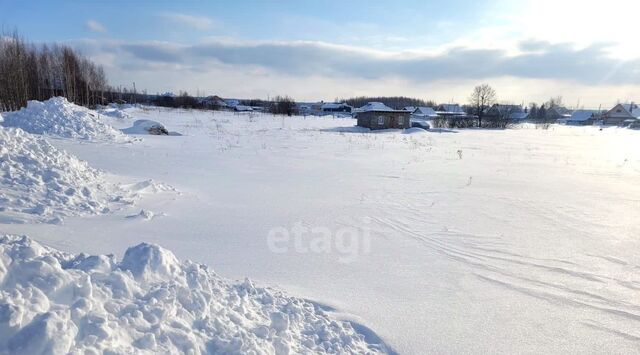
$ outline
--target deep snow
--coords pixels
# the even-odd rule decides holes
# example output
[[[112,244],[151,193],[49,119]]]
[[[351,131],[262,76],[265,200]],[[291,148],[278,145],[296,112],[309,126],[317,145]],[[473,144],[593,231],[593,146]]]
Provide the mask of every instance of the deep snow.
[[[180,262],[171,252],[156,245],[143,243],[127,249],[121,262],[108,255],[72,255],[47,248],[26,237],[6,236],[0,238],[0,353],[27,354],[103,353],[140,354],[174,353],[193,354],[204,353],[245,354],[332,353],[349,354],[381,353],[381,349],[369,346],[350,324],[331,320],[322,310],[310,302],[286,296],[276,291],[255,287],[250,280],[235,284],[223,280],[205,266],[190,262]]]
[[[0,209],[3,213],[0,222],[24,223],[30,220],[59,222],[63,216],[85,214],[105,213],[109,211],[108,202],[116,200],[115,187],[106,183],[101,172],[63,151],[58,150],[44,139],[15,128],[4,128],[0,127]]]
[[[176,137],[145,136],[132,144],[98,144],[75,140],[52,140],[55,145],[126,181],[152,180],[175,187],[181,194],[146,194],[134,205],[103,216],[67,218],[64,225],[36,224],[0,224],[0,232],[28,235],[64,251],[120,255],[126,247],[143,241],[162,245],[181,258],[189,258],[211,266],[222,275],[238,279],[248,276],[258,284],[273,286],[323,306],[331,316],[351,321],[356,330],[375,343],[378,336],[399,353],[637,353],[640,336],[640,274],[640,215],[640,134],[636,131],[613,128],[551,126],[548,130],[527,126],[512,130],[414,130],[413,134],[397,131],[370,132],[353,127],[354,119],[275,117],[267,115],[134,108],[125,110],[132,118],[102,118],[118,129],[130,127],[135,119],[151,119],[185,135]],[[303,231],[301,239],[279,244],[278,251],[269,246],[269,232],[279,228]],[[316,239],[310,228],[326,228],[330,233],[330,247],[314,253],[309,245]],[[337,234],[352,229],[364,236],[355,247],[339,248]]]
[[[68,138],[76,138],[90,140],[99,140],[122,141],[128,139],[123,134],[99,119],[99,114],[92,110],[70,103],[64,97],[55,97],[43,102],[37,101],[29,101],[27,107],[15,112],[4,113],[4,126],[20,128],[30,133]]]

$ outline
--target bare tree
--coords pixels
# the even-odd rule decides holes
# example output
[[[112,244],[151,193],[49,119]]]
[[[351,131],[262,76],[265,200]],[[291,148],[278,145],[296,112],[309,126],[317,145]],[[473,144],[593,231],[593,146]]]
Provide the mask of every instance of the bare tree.
[[[496,99],[496,92],[492,87],[487,84],[482,84],[475,87],[469,99],[470,104],[473,108],[474,112],[478,117],[478,126],[482,128],[482,119],[484,115],[485,110],[495,103]]]

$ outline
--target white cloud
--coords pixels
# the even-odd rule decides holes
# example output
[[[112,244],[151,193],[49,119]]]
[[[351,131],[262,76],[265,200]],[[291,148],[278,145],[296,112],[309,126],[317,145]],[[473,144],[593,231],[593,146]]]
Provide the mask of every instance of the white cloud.
[[[85,23],[86,28],[90,30],[91,31],[99,33],[105,33],[108,31],[107,30],[104,25],[103,25],[99,22],[95,20],[87,20]]]
[[[299,100],[329,99],[359,95],[407,95],[444,102],[454,101],[465,102],[473,86],[485,81],[496,88],[501,101],[517,103],[542,102],[553,96],[562,95],[569,104],[579,103],[588,107],[609,106],[617,101],[638,100],[632,96],[640,90],[640,70],[640,61],[621,61],[608,58],[603,51],[605,47],[595,46],[583,49],[567,45],[555,45],[542,41],[519,42],[520,54],[514,56],[503,50],[483,50],[463,48],[438,50],[430,53],[384,51],[314,42],[261,42],[212,40],[194,45],[155,41],[138,43],[115,41],[89,41],[77,44],[92,58],[103,59],[110,81],[116,85],[127,83],[134,77],[140,87],[155,92],[187,90],[193,92],[197,89],[226,96],[263,98],[277,94],[288,94]]]
[[[202,30],[207,30],[213,28],[215,24],[213,20],[207,17],[203,16],[198,16],[180,13],[163,12],[158,15],[165,19],[174,23],[184,25],[195,29]]]

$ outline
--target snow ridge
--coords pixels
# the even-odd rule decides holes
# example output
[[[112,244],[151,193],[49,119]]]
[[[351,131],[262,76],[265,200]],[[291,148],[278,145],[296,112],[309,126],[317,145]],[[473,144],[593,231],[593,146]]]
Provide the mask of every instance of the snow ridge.
[[[65,152],[57,149],[41,137],[29,134],[20,129],[0,127],[0,212],[6,212],[13,215],[27,213],[46,220],[59,216],[102,213],[107,211],[108,193],[101,171],[91,168],[88,164]],[[12,222],[19,222],[18,218]]]
[[[240,353],[271,354],[306,353],[381,353],[383,348],[369,344],[347,323],[336,321],[309,302],[287,296],[269,289],[257,288],[248,279],[239,284],[230,284],[205,266],[188,261],[180,262],[171,252],[156,245],[144,243],[128,249],[120,263],[111,255],[71,255],[43,246],[27,237],[3,236],[0,240],[0,353],[25,354],[56,353],[102,353],[108,350],[115,353]]]
[[[43,102],[37,101],[29,101],[26,107],[19,111],[4,113],[4,126],[20,128],[30,133],[68,138],[91,140],[116,141],[121,142],[128,141],[127,137],[119,131],[101,121],[96,112],[69,102],[64,97],[55,97]]]

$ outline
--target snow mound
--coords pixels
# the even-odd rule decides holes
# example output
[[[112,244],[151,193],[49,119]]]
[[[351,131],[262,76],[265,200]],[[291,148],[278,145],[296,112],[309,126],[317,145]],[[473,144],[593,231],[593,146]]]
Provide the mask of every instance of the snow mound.
[[[257,288],[248,280],[238,284],[229,283],[202,265],[190,262],[180,262],[171,252],[153,244],[144,243],[128,249],[120,263],[111,256],[70,255],[45,247],[27,237],[3,236],[0,240],[0,353],[25,354],[54,353],[220,353],[243,354],[333,353],[348,354],[383,353],[383,347],[370,344],[347,323],[334,320],[310,302],[286,296],[273,290]]]
[[[130,114],[125,111],[118,108],[112,107],[107,107],[100,109],[96,110],[99,114],[113,118],[120,119],[129,119],[133,117]]]
[[[93,214],[105,212],[108,195],[101,171],[92,168],[86,163],[63,151],[58,150],[41,137],[29,134],[20,129],[0,127],[0,214],[7,214],[14,217],[18,214],[31,214],[41,220],[54,220],[63,216],[85,214]],[[18,218],[13,222],[19,222]]]
[[[26,107],[18,111],[3,114],[5,119],[3,126],[8,127],[17,127],[34,134],[48,135],[66,138],[74,138],[90,140],[123,141],[127,141],[127,137],[117,130],[99,120],[97,112],[68,102],[64,97],[55,97],[43,102],[37,101],[29,101]]]
[[[122,129],[122,132],[128,134],[140,134],[163,135],[169,135],[169,131],[161,123],[151,120],[142,119],[134,122],[132,127],[124,129]]]

